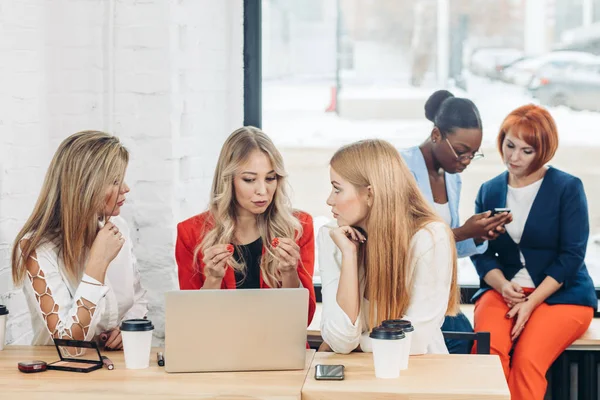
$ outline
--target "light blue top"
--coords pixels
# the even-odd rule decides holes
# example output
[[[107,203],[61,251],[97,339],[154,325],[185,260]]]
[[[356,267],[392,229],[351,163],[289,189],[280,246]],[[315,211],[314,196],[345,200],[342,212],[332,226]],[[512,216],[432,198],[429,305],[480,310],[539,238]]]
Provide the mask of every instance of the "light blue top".
[[[434,201],[427,168],[423,155],[419,147],[413,147],[400,151],[402,157],[413,174],[422,193],[433,207]],[[446,189],[451,217],[451,228],[456,228],[460,226],[459,212],[458,211],[459,207],[460,193],[462,184],[461,179],[459,174],[450,174],[446,172],[445,177]],[[486,251],[488,246],[486,241],[480,245],[476,245],[472,238],[456,243],[457,252],[459,258],[468,257],[472,255],[481,254]]]

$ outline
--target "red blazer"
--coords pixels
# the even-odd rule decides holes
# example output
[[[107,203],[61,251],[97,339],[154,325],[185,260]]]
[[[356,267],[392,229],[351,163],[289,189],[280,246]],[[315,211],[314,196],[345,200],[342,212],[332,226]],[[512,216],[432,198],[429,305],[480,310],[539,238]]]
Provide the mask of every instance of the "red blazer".
[[[196,290],[201,288],[205,281],[203,257],[202,251],[198,253],[197,262],[195,266],[193,260],[194,249],[203,239],[205,233],[214,227],[208,211],[178,223],[178,233],[175,251],[175,255],[178,266],[178,273],[180,289],[185,290]],[[298,266],[298,275],[303,287],[309,290],[308,326],[312,321],[316,307],[316,300],[313,283],[314,265],[314,231],[312,218],[309,214],[299,211],[295,213],[302,226],[304,232],[297,242],[300,248],[301,262]],[[236,283],[234,269],[228,268],[223,279],[221,289],[236,289]],[[260,280],[260,288],[270,288],[264,281],[261,273]]]

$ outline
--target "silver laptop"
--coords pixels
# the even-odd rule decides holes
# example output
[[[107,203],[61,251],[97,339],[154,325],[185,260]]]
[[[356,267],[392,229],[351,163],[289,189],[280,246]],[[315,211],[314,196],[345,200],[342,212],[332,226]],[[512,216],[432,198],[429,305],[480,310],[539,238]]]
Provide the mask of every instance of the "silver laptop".
[[[165,371],[172,372],[246,371],[259,370],[284,370],[303,369],[305,365],[309,290],[303,288],[293,289],[198,290],[166,292],[165,361]]]

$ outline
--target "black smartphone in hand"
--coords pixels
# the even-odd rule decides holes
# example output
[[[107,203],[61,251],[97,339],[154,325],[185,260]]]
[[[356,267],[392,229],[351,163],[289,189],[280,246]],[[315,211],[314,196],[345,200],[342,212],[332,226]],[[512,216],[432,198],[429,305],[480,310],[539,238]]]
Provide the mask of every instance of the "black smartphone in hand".
[[[315,368],[315,380],[344,380],[344,365],[324,365],[318,364]]]
[[[506,212],[509,213],[512,211],[508,208],[494,208],[492,211],[491,216],[497,215],[498,214]]]

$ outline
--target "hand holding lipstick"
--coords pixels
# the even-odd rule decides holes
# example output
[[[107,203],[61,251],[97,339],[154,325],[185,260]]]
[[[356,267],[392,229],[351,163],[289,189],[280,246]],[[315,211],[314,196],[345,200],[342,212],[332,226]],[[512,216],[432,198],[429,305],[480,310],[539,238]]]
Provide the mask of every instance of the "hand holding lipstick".
[[[207,278],[212,278],[220,281],[224,276],[229,262],[234,252],[234,246],[231,244],[218,244],[208,248],[205,252],[203,257],[204,267],[204,273]]]
[[[279,261],[277,267],[280,272],[284,273],[296,271],[300,258],[300,247],[292,239],[286,238],[274,238],[271,242],[272,251],[277,257]]]
[[[105,331],[107,332],[102,332],[99,336],[99,343],[102,348],[104,347],[109,337],[110,331]]]

